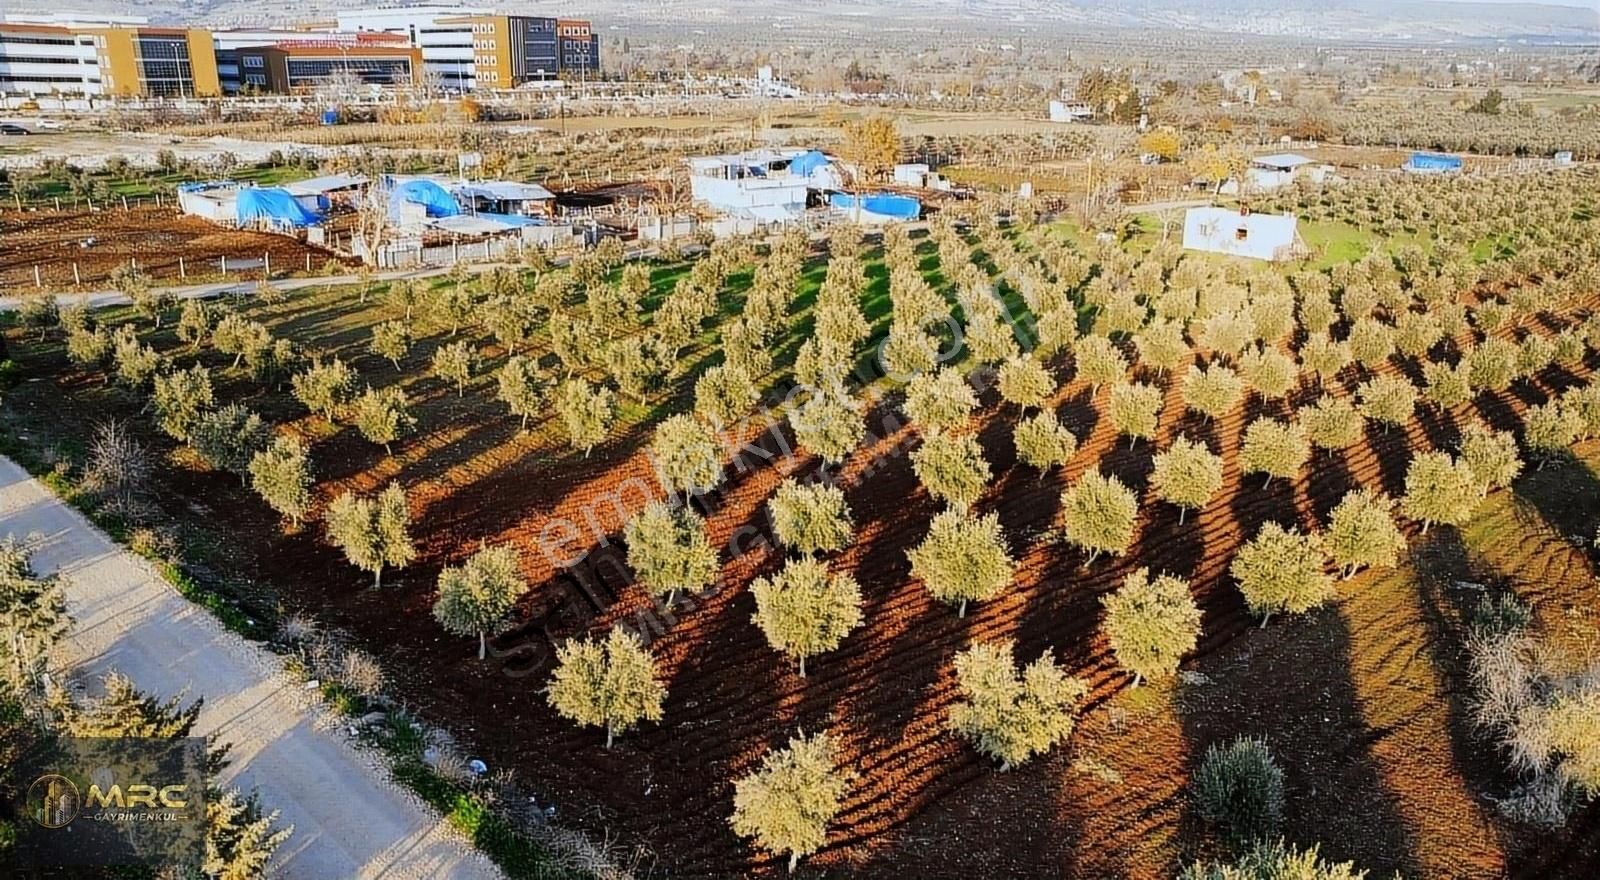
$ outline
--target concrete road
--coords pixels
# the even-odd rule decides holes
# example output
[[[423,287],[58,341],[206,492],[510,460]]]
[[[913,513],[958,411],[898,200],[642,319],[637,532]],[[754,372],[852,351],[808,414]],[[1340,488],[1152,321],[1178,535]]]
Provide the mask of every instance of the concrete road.
[[[265,807],[281,811],[280,821],[296,829],[274,859],[278,876],[311,880],[354,878],[454,878],[474,880],[502,877],[495,867],[447,828],[439,816],[388,780],[379,758],[355,747],[322,714],[303,688],[282,674],[278,658],[228,632],[212,617],[180,596],[143,561],[122,549],[7,458],[0,457],[0,538],[12,533],[34,547],[33,563],[40,572],[61,574],[74,623],[60,650],[57,664],[94,688],[99,675],[114,669],[130,677],[141,689],[160,697],[205,698],[196,734],[215,734],[234,748],[222,784],[258,790]]]

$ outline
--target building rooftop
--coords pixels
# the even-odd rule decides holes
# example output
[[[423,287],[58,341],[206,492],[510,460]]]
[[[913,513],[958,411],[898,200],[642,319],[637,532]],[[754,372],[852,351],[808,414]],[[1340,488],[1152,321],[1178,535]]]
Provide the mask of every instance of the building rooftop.
[[[1290,169],[1309,164],[1313,164],[1316,160],[1297,154],[1282,153],[1255,157],[1250,161],[1258,166]]]

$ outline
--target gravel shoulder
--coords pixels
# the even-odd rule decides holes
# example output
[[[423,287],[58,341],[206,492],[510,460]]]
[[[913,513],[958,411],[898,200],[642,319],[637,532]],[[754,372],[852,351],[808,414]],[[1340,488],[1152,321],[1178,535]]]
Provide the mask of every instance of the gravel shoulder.
[[[0,456],[0,537],[12,533],[34,545],[34,565],[43,573],[61,573],[74,623],[57,659],[91,687],[100,675],[113,669],[130,677],[141,689],[161,697],[205,698],[196,733],[213,734],[233,745],[223,784],[258,790],[265,806],[281,812],[280,821],[296,829],[276,858],[277,875],[288,878],[500,878],[500,871],[453,833],[436,814],[388,780],[379,755],[359,749],[324,721],[320,708],[284,674],[276,657],[228,632],[215,619],[180,596],[142,560],[125,551],[10,460]]]

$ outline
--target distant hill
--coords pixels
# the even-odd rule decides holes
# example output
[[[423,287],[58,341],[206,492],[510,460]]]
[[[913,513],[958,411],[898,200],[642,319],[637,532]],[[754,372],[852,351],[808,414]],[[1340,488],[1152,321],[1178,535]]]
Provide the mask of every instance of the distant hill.
[[[1063,32],[1074,28],[1187,30],[1336,40],[1405,39],[1430,42],[1493,39],[1600,41],[1600,16],[1591,0],[1560,0],[1566,3],[1589,2],[1585,6],[1495,2],[1434,2],[1430,0],[506,0],[477,4],[522,13],[592,18],[603,30],[641,28],[658,31],[746,25],[765,30],[846,25],[875,29],[947,29],[965,22],[982,22],[998,31]],[[292,4],[247,0],[96,0],[83,6],[98,11],[144,14],[158,21],[202,21],[233,23],[313,18],[341,8],[363,5],[359,0],[303,0]],[[65,6],[34,1],[0,5],[11,11]]]

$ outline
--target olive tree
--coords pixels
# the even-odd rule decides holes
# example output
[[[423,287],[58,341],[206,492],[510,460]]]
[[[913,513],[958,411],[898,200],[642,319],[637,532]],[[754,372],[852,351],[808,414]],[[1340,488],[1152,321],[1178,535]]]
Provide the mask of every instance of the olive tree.
[[[1352,355],[1348,343],[1341,341],[1334,341],[1324,332],[1312,332],[1300,347],[1299,352],[1301,365],[1316,375],[1320,384],[1325,384],[1333,380],[1352,362]]]
[[[981,754],[1000,762],[1002,772],[1023,763],[1069,737],[1076,724],[1078,711],[1088,692],[1088,686],[1059,667],[1048,651],[1019,671],[1016,665],[1013,640],[976,644],[955,656],[954,665],[961,699],[951,707],[947,725],[951,731],[972,742]]]
[[[369,346],[372,353],[391,362],[397,371],[401,370],[401,360],[408,354],[412,341],[411,329],[404,323],[397,320],[378,323],[373,327],[371,340]]]
[[[826,462],[835,465],[843,463],[858,446],[865,435],[866,429],[859,404],[840,387],[834,386],[814,394],[789,417],[800,447],[815,454]]]
[[[470,557],[464,565],[445,567],[439,576],[437,597],[433,607],[433,616],[448,632],[463,636],[477,635],[479,660],[485,659],[487,635],[501,633],[510,626],[509,613],[530,587],[521,574],[516,550],[507,544],[481,549]]]
[[[366,498],[347,492],[337,496],[329,506],[325,517],[330,542],[343,551],[353,565],[374,575],[373,588],[379,587],[384,568],[403,568],[415,558],[417,551],[408,534],[410,514],[405,493],[398,483],[391,482],[374,498]]]
[[[540,373],[536,359],[521,355],[512,355],[497,373],[497,395],[500,401],[506,404],[512,415],[520,418],[520,431],[527,432],[529,419],[543,410],[545,403],[546,384]]]
[[[1101,626],[1119,664],[1135,676],[1135,687],[1144,679],[1159,680],[1169,678],[1175,674],[1183,657],[1196,647],[1201,629],[1201,613],[1191,594],[1188,582],[1175,576],[1163,574],[1152,579],[1147,568],[1141,568],[1126,576],[1120,588],[1100,599],[1105,612]]]
[[[646,646],[638,636],[618,626],[613,628],[605,638],[570,639],[557,648],[557,664],[546,692],[547,699],[557,713],[583,727],[605,727],[607,749],[611,747],[617,734],[628,732],[642,721],[660,721],[666,690],[657,678],[654,661]]]
[[[1383,424],[1386,430],[1388,426],[1400,426],[1409,422],[1414,414],[1417,397],[1415,387],[1404,377],[1392,375],[1379,375],[1365,382],[1358,388],[1359,406],[1361,412],[1367,419]]]
[[[729,822],[736,835],[753,838],[758,846],[776,854],[788,854],[788,869],[792,873],[801,858],[814,852],[826,842],[827,825],[839,813],[851,776],[837,766],[840,759],[835,741],[826,732],[807,738],[803,733],[791,739],[786,747],[769,752],[758,769],[734,783],[734,810]]]
[[[734,424],[754,407],[759,397],[754,383],[747,372],[740,366],[726,363],[712,367],[704,372],[696,382],[694,390],[695,398],[695,413],[712,425],[723,428]]]
[[[708,537],[703,519],[688,509],[675,509],[660,501],[649,504],[624,526],[624,536],[628,565],[649,594],[662,599],[669,606],[678,592],[699,590],[711,584],[717,575],[719,565],[716,552]]]
[[[1493,430],[1481,422],[1474,421],[1463,427],[1459,453],[1461,461],[1471,470],[1479,482],[1490,488],[1506,488],[1523,471],[1523,464],[1515,438],[1510,432]]]
[[[189,430],[189,443],[208,466],[235,474],[248,483],[250,464],[256,455],[266,449],[272,435],[271,430],[254,412],[239,404],[229,405],[203,413]]]
[[[441,346],[436,350],[432,360],[432,370],[434,375],[441,380],[455,385],[458,391],[458,397],[464,396],[465,385],[472,377],[478,361],[477,353],[464,341],[458,341]]]
[[[916,376],[906,386],[903,408],[906,414],[919,429],[932,433],[951,430],[966,423],[979,402],[972,387],[957,369],[946,366],[934,372]]]
[[[668,417],[655,430],[650,449],[657,476],[663,488],[670,493],[690,493],[707,490],[716,486],[723,478],[720,447],[717,436],[709,426],[685,413]]]
[[[1018,422],[1013,431],[1013,442],[1019,458],[1025,463],[1043,472],[1052,467],[1063,464],[1073,456],[1077,447],[1076,437],[1065,426],[1061,425],[1054,411],[1044,410]]]
[[[411,432],[417,423],[409,411],[405,393],[400,387],[392,386],[375,390],[369,386],[365,393],[355,399],[350,408],[352,421],[361,435],[370,442],[384,446],[386,454],[392,454],[392,443]]]
[[[843,549],[851,538],[853,526],[843,491],[836,486],[820,483],[802,484],[791,478],[781,483],[767,506],[774,531],[782,544],[806,555]]]
[[[1423,371],[1425,386],[1423,394],[1426,400],[1440,409],[1449,409],[1467,403],[1472,397],[1472,389],[1466,369],[1452,366],[1447,363],[1429,361],[1423,364]]]
[[[1274,612],[1297,614],[1320,606],[1333,597],[1333,581],[1325,572],[1327,559],[1322,541],[1317,535],[1301,533],[1298,529],[1286,530],[1275,522],[1269,521],[1262,526],[1255,537],[1239,550],[1230,565],[1230,572],[1237,582],[1251,612],[1261,616],[1263,628]]]
[[[1174,439],[1167,449],[1154,456],[1150,484],[1159,498],[1179,507],[1181,525],[1188,509],[1202,509],[1221,487],[1223,482],[1222,459],[1211,452],[1204,443],[1180,437]]]
[[[1088,563],[1092,564],[1102,551],[1121,556],[1131,544],[1137,517],[1138,507],[1136,495],[1115,477],[1102,476],[1098,471],[1088,471],[1062,494],[1065,538],[1067,542],[1090,552]]]
[[[1235,407],[1243,396],[1245,382],[1230,368],[1217,362],[1205,367],[1191,366],[1185,376],[1181,388],[1181,396],[1187,409],[1201,413],[1208,421],[1225,415]]]
[[[1576,443],[1585,426],[1582,416],[1574,409],[1557,400],[1529,407],[1523,414],[1523,441],[1528,450],[1538,461],[1541,470],[1550,462],[1570,456],[1572,445]]]
[[[254,491],[276,511],[298,527],[309,509],[311,480],[306,449],[299,440],[288,436],[279,436],[273,440],[272,444],[252,457],[249,464],[250,483]]]
[[[1073,347],[1077,371],[1080,377],[1091,384],[1092,390],[1097,391],[1101,385],[1119,381],[1123,378],[1129,367],[1127,360],[1113,342],[1103,336],[1091,335],[1078,340]]]
[[[960,511],[950,510],[936,515],[922,543],[907,552],[913,578],[921,579],[931,595],[942,602],[959,604],[958,616],[963,618],[968,601],[984,601],[1009,585],[1013,576],[1014,562],[1006,548],[998,518],[994,513],[972,519]]]
[[[1136,445],[1139,439],[1153,440],[1157,431],[1163,399],[1161,389],[1151,384],[1119,382],[1112,386],[1108,407],[1108,416],[1120,433],[1130,437],[1130,446]]]
[[[209,370],[197,364],[186,370],[178,370],[155,376],[153,401],[159,424],[163,431],[176,440],[187,441],[192,426],[215,401]]]
[[[807,657],[836,649],[847,634],[861,624],[861,591],[854,578],[829,572],[825,563],[809,558],[790,560],[778,574],[770,578],[758,578],[750,585],[757,609],[753,619],[772,647],[798,661],[798,674],[805,678]]]
[[[1239,358],[1239,373],[1248,387],[1265,399],[1282,399],[1295,387],[1299,377],[1298,367],[1292,358],[1273,348],[1251,348]]]
[[[964,511],[979,497],[991,478],[991,470],[975,437],[944,434],[932,434],[911,455],[913,469],[919,480],[933,496],[949,503],[952,509]]]
[[[1304,428],[1308,441],[1315,447],[1328,450],[1338,450],[1347,448],[1359,442],[1363,436],[1366,419],[1347,399],[1324,394],[1314,405],[1300,410],[1299,419]]]
[[[1055,391],[1055,383],[1050,374],[1036,358],[1029,356],[1018,356],[1007,359],[1000,367],[997,373],[998,388],[1003,399],[1025,410],[1042,406],[1046,398]]]
[[[1260,418],[1250,423],[1246,430],[1239,456],[1243,473],[1265,473],[1267,477],[1264,488],[1276,477],[1293,479],[1310,456],[1310,445],[1304,427],[1297,423],[1289,423],[1269,418]]]
[[[1408,468],[1405,481],[1406,494],[1402,501],[1402,510],[1407,516],[1424,523],[1423,534],[1435,523],[1458,526],[1469,520],[1486,494],[1487,486],[1466,461],[1455,459],[1445,452],[1425,452],[1414,457]]]
[[[1392,568],[1407,544],[1393,517],[1394,501],[1386,496],[1364,488],[1348,492],[1331,514],[1326,540],[1328,553],[1347,579],[1362,567]]]
[[[313,413],[320,415],[331,423],[349,402],[354,389],[357,374],[337,357],[326,363],[316,362],[292,378],[291,385],[293,396]]]
[[[570,445],[575,449],[582,449],[587,458],[593,447],[605,439],[615,415],[615,395],[608,387],[591,385],[585,379],[574,377],[563,381],[557,390],[555,408],[565,428]]]

